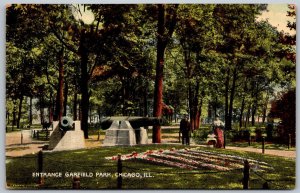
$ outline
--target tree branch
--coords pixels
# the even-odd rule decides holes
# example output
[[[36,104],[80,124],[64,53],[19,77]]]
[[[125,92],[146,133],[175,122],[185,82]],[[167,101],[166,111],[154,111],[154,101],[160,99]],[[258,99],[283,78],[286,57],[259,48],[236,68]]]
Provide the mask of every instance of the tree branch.
[[[171,20],[170,25],[168,32],[168,39],[171,38],[176,26],[177,18],[177,11],[179,4],[176,4],[174,10],[173,16]]]
[[[69,50],[75,53],[75,54],[79,54],[78,50],[73,47],[65,42],[61,36],[60,38],[60,36],[51,24],[50,25],[51,30],[57,39]]]

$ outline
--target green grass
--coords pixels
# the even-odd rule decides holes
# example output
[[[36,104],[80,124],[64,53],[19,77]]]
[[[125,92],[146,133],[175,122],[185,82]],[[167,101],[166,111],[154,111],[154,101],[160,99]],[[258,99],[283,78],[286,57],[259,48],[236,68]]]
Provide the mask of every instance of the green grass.
[[[7,126],[7,128],[6,133],[17,132],[17,131],[21,131],[21,129],[19,129],[15,126],[13,129],[11,126]]]
[[[126,189],[242,189],[242,181],[243,175],[241,170],[225,172],[220,172],[207,174],[207,172],[214,172],[210,170],[188,170],[160,165],[156,165],[140,161],[127,160],[123,162],[123,172],[148,173],[149,171],[152,178],[123,178],[123,188]],[[81,150],[44,153],[44,166],[43,171],[50,172],[66,172],[109,172],[113,174],[117,171],[117,165],[116,161],[110,160],[106,160],[105,157],[117,155],[118,153],[125,154],[133,152],[143,152],[150,149],[168,149],[174,147],[178,149],[187,146],[158,144],[156,145],[147,145],[128,147],[106,147]],[[268,172],[258,174],[268,180],[271,189],[293,189],[295,186],[295,159],[287,159],[279,157],[248,152],[244,152],[222,149],[203,148],[200,149],[240,156],[266,162],[273,166],[275,170]],[[32,178],[32,172],[37,171],[37,155],[28,155],[23,157],[13,158],[7,158],[6,164],[7,186],[13,189],[37,189],[36,183],[38,178]],[[105,178],[86,178],[82,177],[80,180],[82,189],[116,189],[117,185],[117,178],[114,176]],[[40,188],[51,189],[71,189],[72,183],[72,178],[45,178],[45,185]],[[262,184],[266,181],[251,172],[250,183],[250,189],[262,189]]]
[[[23,128],[23,123],[22,125],[21,123],[20,128],[17,128],[16,124],[13,128],[12,125],[6,125],[6,133],[15,132],[23,130],[37,129],[41,129],[43,127],[39,124],[34,124],[29,127],[31,128]]]

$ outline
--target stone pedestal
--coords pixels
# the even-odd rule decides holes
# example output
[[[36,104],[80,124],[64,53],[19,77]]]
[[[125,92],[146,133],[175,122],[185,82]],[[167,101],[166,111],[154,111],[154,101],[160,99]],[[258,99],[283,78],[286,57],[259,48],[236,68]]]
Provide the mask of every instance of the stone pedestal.
[[[139,144],[148,144],[148,136],[147,131],[144,127],[140,127],[140,128],[133,129],[135,130],[136,139],[136,143]]]
[[[48,149],[51,150],[57,151],[66,150],[71,150],[85,148],[84,134],[82,130],[81,131],[80,121],[74,121],[74,126],[73,130],[64,131],[59,128],[59,126],[58,122],[53,122],[53,131],[50,136],[49,144]]]
[[[109,129],[106,130],[106,133],[105,138],[103,144],[105,146],[127,145],[146,144],[148,143],[148,140],[147,131],[142,127],[135,129],[134,130],[129,122],[130,121],[123,121],[125,120],[120,121],[114,120],[111,125]]]

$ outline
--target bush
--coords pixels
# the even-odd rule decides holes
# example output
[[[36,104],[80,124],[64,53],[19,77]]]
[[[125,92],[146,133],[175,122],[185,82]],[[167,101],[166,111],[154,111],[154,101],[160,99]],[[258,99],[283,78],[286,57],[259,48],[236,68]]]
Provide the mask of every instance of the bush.
[[[211,127],[200,127],[200,128],[194,131],[193,134],[192,138],[194,139],[195,143],[199,144],[205,142],[206,142],[207,136],[208,134],[212,133],[212,131]]]

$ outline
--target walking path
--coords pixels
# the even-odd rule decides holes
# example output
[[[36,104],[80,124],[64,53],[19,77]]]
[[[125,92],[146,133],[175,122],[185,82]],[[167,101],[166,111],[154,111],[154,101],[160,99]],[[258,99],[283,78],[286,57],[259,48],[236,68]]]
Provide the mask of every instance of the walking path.
[[[48,142],[44,141],[40,141],[32,140],[31,135],[31,130],[23,130],[23,139],[21,144],[21,131],[16,132],[6,133],[6,156],[22,156],[28,154],[34,154],[41,150],[43,145]],[[265,149],[265,154],[285,157],[290,158],[296,158],[296,151],[275,150],[271,149]],[[85,141],[87,149],[88,148],[100,147],[104,138],[102,134],[99,141],[97,136],[92,136]],[[162,143],[165,144],[179,144],[178,136],[177,132],[172,134],[168,134],[165,139],[163,136]],[[226,149],[241,151],[246,151],[251,152],[262,153],[261,149],[250,147],[240,147],[226,146]],[[191,145],[196,145],[196,144],[191,141]],[[198,145],[200,146],[207,147],[206,145]],[[151,137],[148,138],[151,139]]]
[[[279,156],[291,158],[296,158],[296,151],[282,150],[266,149],[265,150],[264,154]],[[243,151],[251,152],[262,153],[262,149],[251,147],[239,147],[227,146],[226,149],[234,150]]]
[[[8,133],[6,133],[6,141],[5,139],[6,145],[6,156],[22,156],[28,154],[37,153],[42,147],[45,142],[43,141],[33,141],[31,137],[31,130],[22,130],[24,131],[19,131]],[[23,139],[22,137],[23,135]]]

